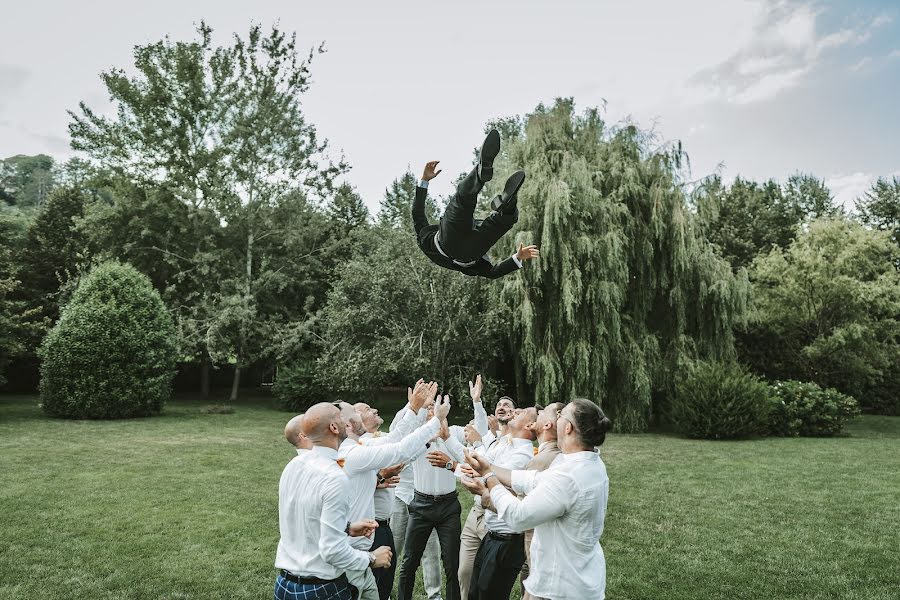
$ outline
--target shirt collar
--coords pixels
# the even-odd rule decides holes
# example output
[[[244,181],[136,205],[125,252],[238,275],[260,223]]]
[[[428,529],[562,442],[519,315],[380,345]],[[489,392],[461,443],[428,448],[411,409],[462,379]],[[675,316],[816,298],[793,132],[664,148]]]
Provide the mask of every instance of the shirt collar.
[[[336,461],[338,455],[337,450],[329,447],[321,446],[314,446],[310,452],[312,452],[318,455],[331,460]]]
[[[301,456],[309,451],[308,449],[298,448],[296,450],[298,456]]]
[[[533,442],[530,440],[519,438],[512,437],[509,442],[510,445],[514,447],[522,447],[526,446],[533,447]]]
[[[557,445],[555,441],[551,440],[548,441],[542,442],[541,442],[538,447],[538,453],[542,452],[547,448],[553,446],[555,447]]]
[[[563,455],[567,461],[571,461],[582,462],[594,460],[599,460],[599,451],[581,451],[579,452],[564,454]]]

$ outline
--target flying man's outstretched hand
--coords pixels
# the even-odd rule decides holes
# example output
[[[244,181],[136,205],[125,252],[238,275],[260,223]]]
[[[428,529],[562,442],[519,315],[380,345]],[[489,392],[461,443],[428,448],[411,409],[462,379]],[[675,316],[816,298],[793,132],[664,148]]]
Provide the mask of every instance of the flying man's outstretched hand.
[[[429,181],[437,176],[442,170],[436,168],[440,161],[431,161],[426,163],[422,177],[423,181]]]
[[[517,258],[521,261],[532,259],[539,257],[539,251],[536,245],[532,245],[526,246],[520,243],[518,250],[516,254]]]

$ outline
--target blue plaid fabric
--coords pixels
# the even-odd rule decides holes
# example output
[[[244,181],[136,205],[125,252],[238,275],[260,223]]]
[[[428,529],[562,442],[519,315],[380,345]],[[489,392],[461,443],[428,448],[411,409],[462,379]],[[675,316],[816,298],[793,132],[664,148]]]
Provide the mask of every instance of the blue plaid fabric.
[[[356,600],[351,587],[346,580],[338,583],[316,584],[299,584],[286,579],[280,573],[276,580],[274,590],[274,600]]]

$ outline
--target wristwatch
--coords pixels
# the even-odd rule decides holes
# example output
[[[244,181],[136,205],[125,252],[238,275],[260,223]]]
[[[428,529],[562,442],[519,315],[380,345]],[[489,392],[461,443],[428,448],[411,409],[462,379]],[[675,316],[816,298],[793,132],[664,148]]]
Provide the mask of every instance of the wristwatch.
[[[448,461],[445,466],[445,468],[449,471],[453,471],[453,461]]]
[[[379,472],[377,475],[377,480],[378,484],[383,484],[386,480]]]
[[[371,569],[374,565],[376,561],[376,556],[373,550],[368,552],[369,560],[369,566]]]
[[[486,486],[489,478],[494,477],[496,477],[496,474],[492,471],[489,472],[483,476],[482,480]]]

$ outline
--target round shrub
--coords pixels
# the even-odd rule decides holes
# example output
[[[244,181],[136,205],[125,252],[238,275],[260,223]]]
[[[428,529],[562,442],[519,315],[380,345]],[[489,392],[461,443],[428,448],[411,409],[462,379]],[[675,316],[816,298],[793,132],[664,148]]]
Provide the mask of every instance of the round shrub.
[[[727,439],[742,438],[766,434],[768,427],[768,419],[771,403],[769,386],[759,378],[748,373],[737,364],[716,362],[697,361],[686,366],[678,372],[675,383],[675,395],[669,409],[669,419],[678,431],[689,437],[708,439]]]
[[[283,410],[294,412],[302,412],[318,402],[327,401],[327,392],[320,382],[317,373],[316,362],[313,357],[302,357],[284,364],[279,365],[276,380],[273,385],[273,392]]]
[[[45,337],[39,352],[41,359],[40,393],[44,412],[53,417],[104,419],[146,416],[159,413],[170,395],[176,360],[175,329],[159,295],[148,278],[129,265],[110,261],[96,267],[80,283],[56,324]]]
[[[772,386],[772,410],[770,416],[770,434],[781,436],[833,436],[839,434],[847,421],[860,413],[859,405],[855,399],[832,388],[823,388],[816,384],[789,380],[775,382]]]

